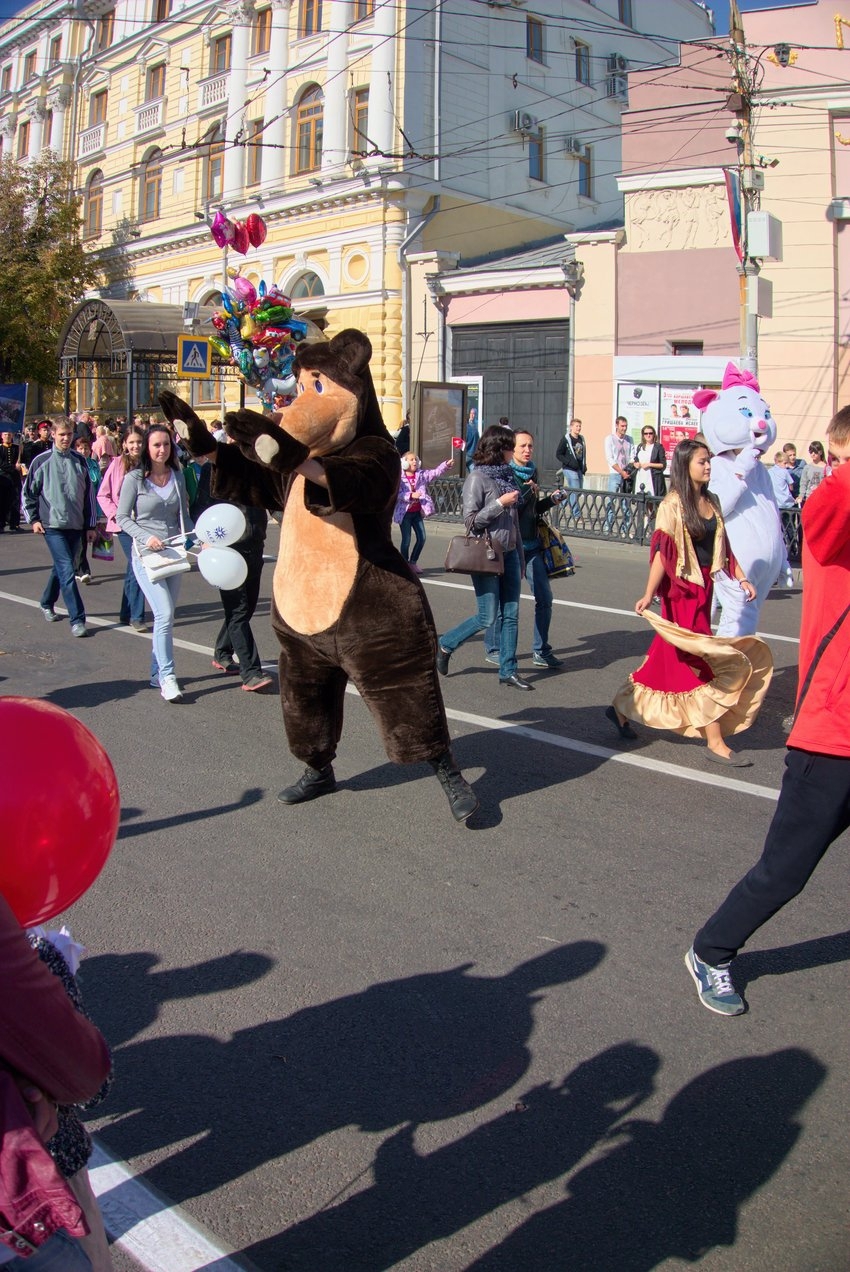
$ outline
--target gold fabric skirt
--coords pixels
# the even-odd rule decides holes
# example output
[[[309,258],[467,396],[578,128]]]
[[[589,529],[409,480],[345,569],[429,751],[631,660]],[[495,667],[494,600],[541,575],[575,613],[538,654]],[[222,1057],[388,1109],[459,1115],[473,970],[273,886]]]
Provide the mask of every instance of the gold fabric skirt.
[[[767,643],[755,636],[723,637],[705,635],[683,628],[647,610],[643,614],[660,638],[685,654],[698,657],[711,669],[712,679],[686,692],[668,692],[636,682],[632,675],[614,697],[613,706],[623,716],[651,728],[675,732],[688,737],[701,736],[706,725],[718,721],[723,736],[729,736],[745,731],[755,721],[773,674],[773,659]]]

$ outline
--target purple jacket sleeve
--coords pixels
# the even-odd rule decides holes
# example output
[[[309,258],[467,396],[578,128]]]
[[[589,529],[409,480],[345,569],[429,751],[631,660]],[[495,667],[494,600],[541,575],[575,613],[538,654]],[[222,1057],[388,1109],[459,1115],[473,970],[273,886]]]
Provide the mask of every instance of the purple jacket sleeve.
[[[36,955],[4,898],[0,895],[0,1026],[0,1063],[22,1075],[59,1103],[72,1104],[86,1101],[98,1092],[110,1070],[109,1053],[105,1042],[98,1030],[74,1008],[61,982]]]

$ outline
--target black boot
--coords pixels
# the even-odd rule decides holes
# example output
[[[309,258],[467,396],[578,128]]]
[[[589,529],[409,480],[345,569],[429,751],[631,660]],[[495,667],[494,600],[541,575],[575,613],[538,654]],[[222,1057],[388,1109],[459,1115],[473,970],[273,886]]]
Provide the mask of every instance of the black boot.
[[[454,818],[459,822],[466,821],[479,807],[479,800],[458,769],[451,751],[447,750],[438,757],[429,761],[447,797]]]
[[[281,791],[277,797],[277,801],[290,805],[308,801],[335,791],[337,786],[332,765],[329,765],[319,770],[313,768],[308,765],[297,782]]]

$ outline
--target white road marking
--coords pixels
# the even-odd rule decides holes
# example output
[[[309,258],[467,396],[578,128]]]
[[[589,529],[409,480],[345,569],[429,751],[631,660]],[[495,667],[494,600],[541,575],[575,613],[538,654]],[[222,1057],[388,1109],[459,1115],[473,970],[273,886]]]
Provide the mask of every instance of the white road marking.
[[[127,1164],[113,1157],[96,1139],[89,1169],[93,1190],[98,1199],[107,1232],[113,1241],[139,1263],[146,1272],[243,1272],[247,1265],[232,1258],[233,1252],[220,1244],[178,1206],[171,1205],[135,1175]]]
[[[640,621],[633,609],[623,609],[564,600],[553,596],[553,604],[597,613],[614,615],[629,618]],[[424,584],[437,587],[450,588],[471,592],[475,590],[469,585],[446,580],[438,579],[423,575],[420,580]],[[779,634],[759,632],[758,636],[767,641],[775,641],[794,644],[799,644],[799,639]],[[523,591],[520,599],[529,603],[533,603],[534,598],[529,594]]]
[[[778,798],[779,789],[735,779],[728,770],[722,774],[707,773],[644,755],[614,750],[585,741],[491,717],[482,716],[456,710],[446,706],[447,717],[460,723],[471,724],[484,730],[503,731],[510,730],[519,736],[564,750],[568,750],[639,769],[730,791],[735,791],[774,801]],[[93,618],[86,623],[150,641],[150,634],[139,633],[108,620]],[[174,638],[174,646],[211,657],[214,649],[197,643]],[[0,592],[0,598],[38,608],[37,603],[11,594]],[[360,697],[355,687],[349,683],[345,692]],[[637,618],[631,611],[603,611],[624,614]],[[276,671],[276,662],[269,666]]]

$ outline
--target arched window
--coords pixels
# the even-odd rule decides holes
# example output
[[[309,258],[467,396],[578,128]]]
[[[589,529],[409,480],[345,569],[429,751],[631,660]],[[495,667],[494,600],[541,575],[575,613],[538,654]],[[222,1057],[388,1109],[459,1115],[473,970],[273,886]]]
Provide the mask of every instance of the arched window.
[[[143,166],[141,179],[140,220],[145,223],[158,219],[160,215],[162,179],[162,150],[154,149],[148,156]]]
[[[298,278],[289,290],[290,299],[305,299],[324,295],[324,288],[320,278],[314,272],[306,272]]]
[[[224,144],[220,136],[221,126],[217,125],[206,135],[205,142],[208,146],[205,164],[204,195],[205,202],[209,203],[222,198],[223,182]]]
[[[86,187],[84,206],[84,220],[85,234],[87,238],[98,237],[102,231],[103,209],[103,189],[104,179],[102,170],[95,170],[89,177]]]
[[[321,167],[323,127],[323,95],[320,87],[315,85],[305,90],[298,102],[296,118],[295,175],[317,170]]]

